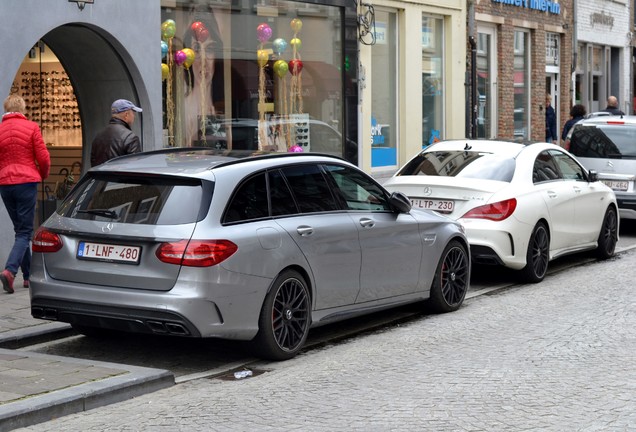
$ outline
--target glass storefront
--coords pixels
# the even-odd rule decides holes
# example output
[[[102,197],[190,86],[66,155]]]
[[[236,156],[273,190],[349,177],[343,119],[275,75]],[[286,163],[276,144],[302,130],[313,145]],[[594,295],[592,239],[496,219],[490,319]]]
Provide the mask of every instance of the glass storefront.
[[[170,7],[162,7],[162,54],[164,129],[164,146],[203,146],[232,150],[265,151],[307,151],[328,153],[354,160],[358,155],[355,144],[345,138],[344,71],[343,33],[344,7],[279,0],[207,3],[193,6],[191,1],[178,0]]]
[[[444,59],[443,55],[444,29],[444,20],[440,18],[422,15],[422,51],[423,117],[423,132],[422,143],[423,147],[444,139],[443,133],[444,127],[443,121],[444,103]]]
[[[396,12],[375,9],[375,44],[372,48],[372,68],[374,79],[372,89],[372,108],[371,129],[372,141],[371,164],[372,168],[389,167],[397,166],[397,101],[398,85],[397,81],[398,73],[397,55],[398,51],[397,26],[397,16]]]

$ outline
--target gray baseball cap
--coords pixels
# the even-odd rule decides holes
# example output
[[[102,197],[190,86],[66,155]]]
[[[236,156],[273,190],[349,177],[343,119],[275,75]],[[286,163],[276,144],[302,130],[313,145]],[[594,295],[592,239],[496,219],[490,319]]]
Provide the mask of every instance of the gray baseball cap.
[[[142,112],[142,109],[138,107],[128,100],[124,99],[118,99],[112,103],[111,108],[111,114],[120,113],[129,110],[133,110],[137,112]]]

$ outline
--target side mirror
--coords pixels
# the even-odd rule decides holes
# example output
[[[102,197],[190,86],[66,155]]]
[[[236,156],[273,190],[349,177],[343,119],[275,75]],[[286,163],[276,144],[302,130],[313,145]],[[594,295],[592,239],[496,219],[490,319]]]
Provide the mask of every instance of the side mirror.
[[[406,195],[401,192],[393,192],[390,196],[389,201],[390,205],[396,210],[402,213],[408,213],[411,209],[412,206],[410,200]]]
[[[590,170],[588,173],[588,182],[594,182],[598,181],[598,174],[596,170]]]

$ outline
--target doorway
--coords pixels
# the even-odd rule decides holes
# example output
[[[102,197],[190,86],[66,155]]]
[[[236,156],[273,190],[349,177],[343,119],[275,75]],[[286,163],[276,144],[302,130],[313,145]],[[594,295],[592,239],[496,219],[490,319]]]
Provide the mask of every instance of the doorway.
[[[546,95],[551,95],[551,104],[555,111],[556,117],[556,127],[557,133],[560,137],[561,130],[560,111],[561,106],[560,95],[559,75],[556,73],[546,73],[546,79],[545,83]]]

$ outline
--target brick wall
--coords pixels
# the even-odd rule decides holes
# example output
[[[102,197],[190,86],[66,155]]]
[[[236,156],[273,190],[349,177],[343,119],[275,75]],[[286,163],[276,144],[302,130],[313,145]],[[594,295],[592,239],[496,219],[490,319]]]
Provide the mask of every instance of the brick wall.
[[[559,101],[560,117],[559,129],[568,120],[571,103],[572,41],[573,17],[573,0],[560,0],[560,14],[553,14],[524,7],[531,2],[520,1],[521,6],[501,3],[495,0],[475,0],[475,12],[477,16],[497,25],[497,42],[498,74],[497,86],[498,98],[498,138],[514,139],[514,34],[516,29],[527,31],[530,39],[530,128],[529,139],[534,140],[545,140],[545,99],[546,63],[545,58],[546,48],[545,39],[547,31],[560,34],[560,63],[559,67],[560,89]],[[470,68],[470,57],[466,60]]]

